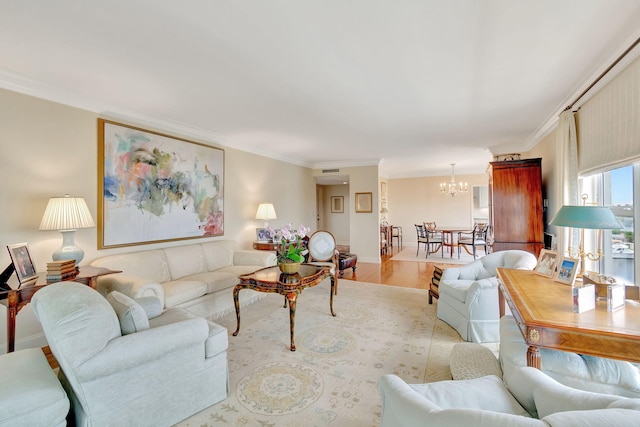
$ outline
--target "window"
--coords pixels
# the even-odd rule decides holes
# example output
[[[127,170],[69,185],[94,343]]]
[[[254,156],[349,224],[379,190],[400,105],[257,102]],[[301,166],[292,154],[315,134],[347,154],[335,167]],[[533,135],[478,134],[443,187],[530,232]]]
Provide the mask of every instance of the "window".
[[[614,276],[619,283],[634,284],[640,270],[640,260],[635,257],[635,225],[639,213],[635,211],[634,206],[640,206],[639,196],[640,190],[639,186],[634,184],[640,180],[640,164],[622,167],[587,177],[581,179],[581,191],[589,196],[588,201],[601,205],[609,206],[622,225],[622,228],[613,230],[603,230],[603,257],[598,262],[599,271],[606,276]],[[585,237],[585,251],[595,253],[596,244],[594,232]]]

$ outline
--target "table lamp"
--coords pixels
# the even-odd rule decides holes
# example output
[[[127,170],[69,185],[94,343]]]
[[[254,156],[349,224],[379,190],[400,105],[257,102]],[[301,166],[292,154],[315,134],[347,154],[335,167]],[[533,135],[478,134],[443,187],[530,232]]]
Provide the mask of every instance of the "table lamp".
[[[277,219],[277,218],[273,204],[269,203],[261,203],[258,207],[256,214],[255,219],[259,219],[264,220],[264,228],[268,228],[269,224],[269,220],[273,219]]]
[[[95,224],[84,198],[80,197],[70,197],[68,194],[63,197],[54,197],[50,198],[40,225],[39,230],[57,230],[61,232],[63,236],[62,246],[56,251],[52,255],[53,260],[67,260],[74,259],[77,266],[84,256],[84,251],[75,245],[74,240],[74,234],[77,229],[95,227]]]
[[[567,205],[563,206],[549,224],[552,225],[581,229],[580,236],[579,247],[577,253],[569,244],[568,251],[568,255],[573,258],[580,258],[581,267],[579,277],[584,276],[585,270],[585,260],[597,261],[602,257],[603,253],[601,246],[601,229],[617,229],[623,227],[609,207],[597,206],[589,206],[585,205],[586,197],[583,195],[583,205],[579,206]],[[584,229],[594,229],[598,230],[597,238],[598,244],[597,254],[585,253],[584,248]]]

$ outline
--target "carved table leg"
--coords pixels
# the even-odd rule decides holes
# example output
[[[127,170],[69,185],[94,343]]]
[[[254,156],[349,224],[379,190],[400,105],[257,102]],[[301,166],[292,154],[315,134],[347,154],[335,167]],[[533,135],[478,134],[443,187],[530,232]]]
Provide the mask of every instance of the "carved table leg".
[[[533,367],[537,369],[540,369],[541,363],[541,357],[537,347],[531,346],[529,346],[527,352],[527,366]]]
[[[239,332],[240,328],[240,310],[239,297],[238,299],[239,290],[243,288],[239,285],[238,285],[234,288],[233,295],[233,296],[235,308],[237,320],[237,327],[236,331],[231,335],[236,336],[237,336]]]
[[[333,299],[336,289],[335,290],[336,285],[335,281],[332,276],[331,280],[331,284],[330,303],[330,311],[333,317],[334,316],[335,318],[336,314],[333,308]]]
[[[290,339],[291,343],[290,348],[291,351],[295,351],[296,349],[294,341],[295,319],[296,302],[297,294],[295,293],[287,293],[286,297],[288,301],[290,314]]]

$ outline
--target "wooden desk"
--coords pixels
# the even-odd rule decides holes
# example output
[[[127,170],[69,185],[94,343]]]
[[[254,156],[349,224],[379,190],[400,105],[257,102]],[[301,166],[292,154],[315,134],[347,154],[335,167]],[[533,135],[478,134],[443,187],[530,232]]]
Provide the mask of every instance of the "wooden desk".
[[[578,314],[573,312],[572,297],[572,288],[537,274],[532,271],[498,268],[500,316],[504,316],[505,302],[509,305],[518,326],[528,346],[527,357],[527,365],[540,369],[540,356],[538,348],[542,347],[576,353],[635,362],[640,362],[640,302],[627,300],[625,308],[612,312],[606,311],[606,301],[597,301],[595,309]]]
[[[39,273],[38,279],[34,282],[23,284],[20,288],[12,290],[2,294],[7,298],[0,300],[0,304],[7,306],[7,352],[13,352],[15,348],[15,327],[17,315],[21,309],[29,303],[36,292],[44,287],[49,285],[45,279],[46,273]],[[95,289],[98,277],[109,274],[120,273],[121,271],[112,270],[105,268],[85,266],[79,268],[79,273],[75,277],[66,279],[64,281],[75,281],[89,286]]]

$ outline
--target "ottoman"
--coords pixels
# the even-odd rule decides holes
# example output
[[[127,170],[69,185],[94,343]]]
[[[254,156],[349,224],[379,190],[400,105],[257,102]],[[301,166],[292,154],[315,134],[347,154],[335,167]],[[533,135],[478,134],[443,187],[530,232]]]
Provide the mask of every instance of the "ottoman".
[[[352,268],[352,270],[355,274],[357,259],[357,255],[348,253],[339,253],[339,278],[342,278],[344,275],[344,270],[348,268]]]
[[[66,426],[66,418],[70,405],[66,393],[49,364],[41,349],[36,347],[5,354],[0,357],[0,397],[0,426]]]

